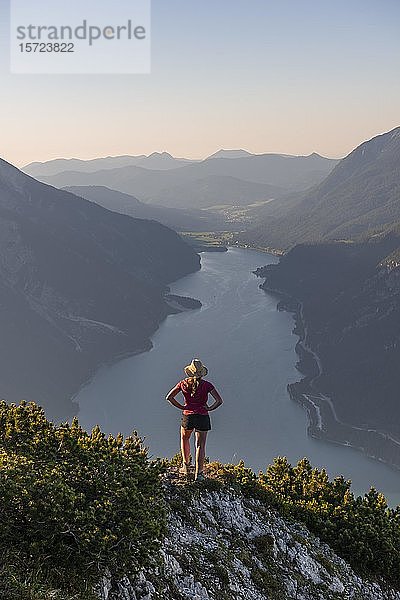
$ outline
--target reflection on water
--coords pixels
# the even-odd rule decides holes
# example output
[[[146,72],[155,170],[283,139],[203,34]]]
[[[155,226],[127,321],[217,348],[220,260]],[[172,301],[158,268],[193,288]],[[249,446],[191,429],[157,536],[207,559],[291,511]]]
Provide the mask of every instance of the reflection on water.
[[[83,426],[89,429],[97,423],[107,432],[129,434],[134,428],[142,435],[154,456],[170,456],[179,449],[179,412],[164,401],[165,394],[183,375],[182,367],[198,355],[209,368],[208,379],[213,382],[224,398],[224,406],[211,414],[213,429],[209,436],[207,455],[223,461],[236,461],[242,459],[255,470],[263,469],[278,455],[284,455],[294,462],[306,455],[314,466],[325,466],[331,475],[341,474],[352,479],[355,491],[362,493],[372,485],[383,491],[393,503],[400,503],[400,474],[352,449],[310,439],[306,433],[306,416],[303,410],[289,399],[286,390],[287,383],[298,379],[300,374],[295,369],[296,357],[294,349],[297,338],[292,335],[293,319],[291,314],[276,311],[277,299],[259,289],[260,280],[251,273],[256,267],[278,261],[275,257],[257,251],[234,248],[227,253],[203,253],[201,271],[184,278],[172,285],[172,293],[198,298],[203,304],[202,309],[169,316],[153,337],[154,348],[149,352],[123,360],[113,366],[100,370],[92,382],[82,390],[76,398],[80,405],[80,418]]]

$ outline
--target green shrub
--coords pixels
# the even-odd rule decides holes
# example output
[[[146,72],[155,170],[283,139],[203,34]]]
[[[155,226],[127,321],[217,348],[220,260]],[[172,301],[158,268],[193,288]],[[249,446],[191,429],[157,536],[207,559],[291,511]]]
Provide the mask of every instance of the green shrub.
[[[336,552],[350,563],[356,571],[365,576],[385,580],[398,588],[400,584],[400,508],[390,510],[383,495],[372,488],[364,497],[355,497],[350,490],[351,483],[340,476],[330,481],[325,470],[313,469],[307,459],[302,459],[295,467],[291,466],[285,457],[278,457],[267,469],[265,474],[260,474],[258,481],[260,486],[274,499],[274,503],[284,512],[305,523],[309,529],[330,545]]]
[[[249,494],[253,492],[255,493],[257,488],[256,480],[256,476],[252,470],[246,467],[244,462],[242,460],[237,464],[224,464],[217,461],[208,463],[207,468],[207,476],[216,479],[221,482],[235,488],[239,488],[244,492]]]
[[[34,404],[9,405],[2,400],[0,408],[0,596],[8,600],[91,599],[93,587],[107,569],[113,577],[135,573],[140,567],[152,564],[157,559],[160,540],[166,530],[166,510],[160,475],[166,465],[179,463],[178,457],[169,462],[149,461],[146,450],[136,432],[129,438],[106,436],[97,427],[88,435],[74,418],[72,424],[56,426],[47,420],[43,410]],[[361,574],[400,587],[400,507],[390,510],[383,495],[372,489],[363,497],[354,497],[350,482],[339,476],[331,482],[325,471],[312,468],[305,458],[293,468],[285,457],[278,457],[265,471],[257,476],[241,462],[236,465],[212,462],[207,465],[207,475],[212,479],[203,486],[218,489],[228,486],[261,501],[260,510],[273,506],[283,513],[303,522]],[[270,586],[272,541],[267,535],[254,540],[254,548],[265,564],[265,570],[253,574],[260,586]],[[202,492],[194,485],[176,486],[177,497],[171,496],[170,501],[186,507],[180,495],[186,494],[189,498]],[[218,577],[224,581],[222,570]]]
[[[165,511],[160,484],[160,463],[148,461],[147,452],[135,433],[129,438],[106,436],[96,426],[89,435],[82,429],[75,418],[71,425],[63,424],[57,427],[47,420],[43,410],[34,404],[7,405],[3,400],[0,405],[0,548],[3,567],[0,576],[4,582],[7,572],[7,565],[23,579],[28,579],[34,571],[38,579],[58,589],[75,591],[90,590],[107,568],[113,576],[134,572],[147,563],[157,554],[158,542],[165,529]]]

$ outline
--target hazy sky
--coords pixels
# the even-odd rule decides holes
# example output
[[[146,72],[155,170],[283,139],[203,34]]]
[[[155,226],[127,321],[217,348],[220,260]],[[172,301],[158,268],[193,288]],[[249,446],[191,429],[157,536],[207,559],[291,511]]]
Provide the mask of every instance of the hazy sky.
[[[17,165],[58,157],[92,157],[106,155],[151,153],[166,150],[177,156],[203,157],[220,148],[244,148],[250,151],[308,154],[314,151],[333,157],[343,156],[362,141],[400,124],[400,0],[152,0],[152,74],[145,75],[10,75],[8,61],[8,0],[0,0],[1,35],[0,70],[1,81],[0,120],[0,156]]]

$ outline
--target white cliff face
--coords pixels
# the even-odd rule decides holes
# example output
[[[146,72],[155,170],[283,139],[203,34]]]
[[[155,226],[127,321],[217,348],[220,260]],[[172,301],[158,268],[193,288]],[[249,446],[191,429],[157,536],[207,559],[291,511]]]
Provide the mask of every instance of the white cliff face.
[[[368,582],[357,576],[350,566],[302,525],[282,518],[277,512],[266,507],[255,499],[244,498],[233,490],[209,491],[203,489],[183,495],[171,494],[170,502],[169,531],[162,545],[160,566],[142,573],[134,580],[125,579],[112,586],[108,578],[104,579],[99,595],[102,600],[308,600],[400,600],[400,592],[385,590],[377,584]]]

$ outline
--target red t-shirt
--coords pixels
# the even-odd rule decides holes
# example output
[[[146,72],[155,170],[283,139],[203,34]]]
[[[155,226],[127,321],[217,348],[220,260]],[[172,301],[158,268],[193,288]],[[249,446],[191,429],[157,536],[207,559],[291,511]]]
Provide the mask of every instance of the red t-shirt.
[[[172,391],[177,392],[182,391],[185,400],[184,404],[185,408],[182,414],[198,414],[207,415],[208,411],[205,405],[206,405],[208,399],[208,395],[214,388],[213,384],[203,379],[202,378],[194,395],[195,396],[191,396],[191,387],[186,379],[178,383]]]

